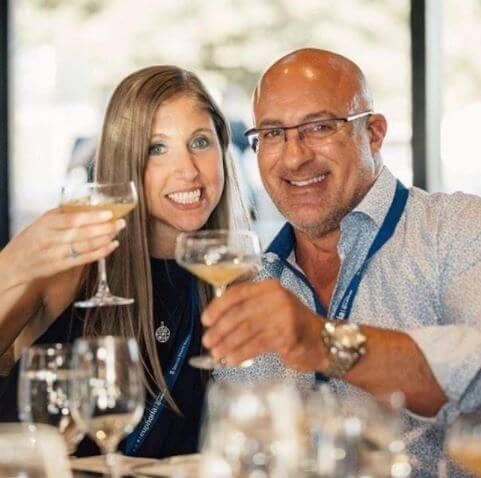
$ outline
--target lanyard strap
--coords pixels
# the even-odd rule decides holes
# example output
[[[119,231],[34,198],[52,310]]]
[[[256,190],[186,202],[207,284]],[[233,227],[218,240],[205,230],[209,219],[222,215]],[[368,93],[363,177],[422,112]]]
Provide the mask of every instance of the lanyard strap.
[[[390,207],[381,227],[376,236],[369,250],[365,260],[352,279],[344,294],[343,298],[340,302],[336,312],[335,317],[339,319],[348,319],[351,313],[354,301],[359,288],[362,277],[371,259],[383,246],[392,236],[403,213],[406,205],[409,194],[408,189],[397,179],[396,189],[394,197]]]
[[[187,357],[191,345],[198,306],[197,300],[196,281],[193,276],[190,283],[190,301],[191,305],[190,316],[190,326],[189,331],[174,354],[164,374],[164,378],[169,391],[171,393],[179,376]],[[157,396],[154,401],[149,403],[146,408],[146,412],[140,425],[127,437],[125,451],[127,455],[136,455],[146,439],[158,421],[165,407],[165,393],[161,392]]]

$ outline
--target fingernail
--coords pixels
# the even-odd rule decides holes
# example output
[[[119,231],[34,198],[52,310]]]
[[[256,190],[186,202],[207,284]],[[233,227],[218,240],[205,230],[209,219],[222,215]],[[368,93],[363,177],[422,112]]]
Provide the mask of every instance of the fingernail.
[[[99,215],[101,220],[108,220],[112,219],[113,215],[112,211],[108,210],[106,210],[99,213]]]
[[[201,321],[204,325],[208,325],[209,323],[209,317],[207,313],[208,312],[204,312],[201,316]]]
[[[116,221],[116,229],[119,231],[125,228],[126,226],[126,221],[124,219],[120,219]]]
[[[202,342],[203,346],[208,348],[208,347],[210,343],[210,335],[207,334],[209,333],[205,333],[202,338]]]
[[[118,240],[114,240],[112,243],[114,248],[117,248],[119,246],[119,242]]]

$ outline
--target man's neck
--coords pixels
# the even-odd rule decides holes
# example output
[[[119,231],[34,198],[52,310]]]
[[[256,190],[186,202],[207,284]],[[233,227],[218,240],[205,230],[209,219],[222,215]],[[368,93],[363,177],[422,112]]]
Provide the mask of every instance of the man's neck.
[[[298,263],[300,258],[306,257],[310,258],[315,257],[321,258],[325,257],[327,258],[337,254],[337,248],[340,238],[340,228],[333,229],[320,237],[313,237],[297,229],[294,230],[296,241],[296,257]]]
[[[296,262],[304,272],[309,281],[316,291],[321,300],[326,307],[329,307],[333,291],[336,284],[340,266],[340,260],[337,247],[340,239],[340,229],[338,228],[329,232],[318,238],[313,238],[295,228],[296,246]]]

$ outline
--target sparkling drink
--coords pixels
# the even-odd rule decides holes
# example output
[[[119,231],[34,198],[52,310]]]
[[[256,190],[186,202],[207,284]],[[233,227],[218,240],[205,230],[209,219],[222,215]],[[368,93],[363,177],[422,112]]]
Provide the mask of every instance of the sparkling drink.
[[[81,199],[80,199],[67,202],[61,205],[61,210],[66,213],[73,212],[77,213],[80,212],[92,212],[98,210],[109,210],[112,212],[114,221],[115,220],[122,218],[132,211],[135,207],[137,203],[131,202],[122,203],[120,202],[111,202],[107,201],[97,204],[92,204],[86,203]]]
[[[225,287],[241,277],[251,275],[256,272],[256,267],[250,261],[241,262],[243,259],[232,260],[234,261],[222,261],[215,264],[208,265],[204,263],[194,264],[186,264],[185,268],[198,277],[215,287]]]

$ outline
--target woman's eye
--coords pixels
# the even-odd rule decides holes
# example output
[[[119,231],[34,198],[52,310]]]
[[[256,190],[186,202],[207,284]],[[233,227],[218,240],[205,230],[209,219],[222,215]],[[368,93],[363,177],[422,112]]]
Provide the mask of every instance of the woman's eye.
[[[207,137],[203,136],[194,139],[191,143],[191,147],[194,149],[204,149],[208,147],[211,143],[211,142]]]
[[[164,144],[158,143],[156,144],[154,144],[150,145],[149,150],[149,154],[152,155],[160,155],[164,154],[167,150],[166,146]]]

